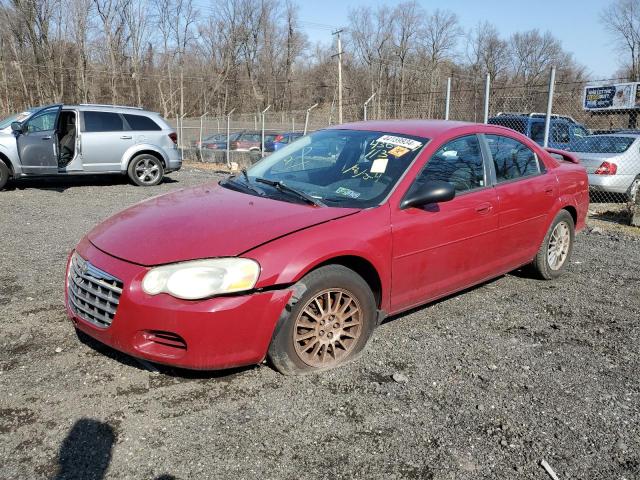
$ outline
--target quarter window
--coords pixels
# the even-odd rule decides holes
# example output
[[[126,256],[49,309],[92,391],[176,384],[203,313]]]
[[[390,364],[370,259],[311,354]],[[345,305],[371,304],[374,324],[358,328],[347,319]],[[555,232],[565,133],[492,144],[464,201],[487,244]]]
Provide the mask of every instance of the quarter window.
[[[140,115],[127,114],[123,114],[123,115],[129,126],[131,130],[138,131],[156,131],[161,130],[161,127],[152,119],[148,117]]]
[[[102,132],[121,131],[125,130],[122,118],[119,114],[111,112],[85,111],[84,114],[84,131],[89,132]]]
[[[533,175],[540,173],[540,168],[537,156],[532,150],[517,140],[507,137],[499,135],[485,135],[488,144],[492,155],[498,183]]]
[[[479,141],[477,135],[471,135],[456,139],[446,144],[441,148],[429,159],[424,168],[417,178],[411,189],[418,188],[427,181],[444,181],[453,184],[457,193],[480,188],[485,186],[483,159]]]

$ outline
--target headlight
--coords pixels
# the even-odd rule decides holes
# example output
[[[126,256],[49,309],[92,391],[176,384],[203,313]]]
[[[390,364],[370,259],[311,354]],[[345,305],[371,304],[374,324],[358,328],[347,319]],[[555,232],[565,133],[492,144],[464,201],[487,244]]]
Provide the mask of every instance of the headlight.
[[[260,269],[259,264],[253,260],[241,258],[222,258],[218,259],[199,260],[162,266],[151,269],[145,276],[142,283],[143,291],[150,295],[156,295],[160,293],[167,293],[175,297],[189,300],[206,298],[215,295],[250,290],[254,287],[259,275]]]

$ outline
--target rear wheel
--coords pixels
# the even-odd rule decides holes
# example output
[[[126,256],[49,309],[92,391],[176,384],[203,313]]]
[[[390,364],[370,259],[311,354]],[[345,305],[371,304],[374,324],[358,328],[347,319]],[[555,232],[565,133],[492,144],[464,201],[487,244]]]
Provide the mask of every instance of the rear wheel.
[[[131,161],[128,170],[128,175],[132,182],[140,186],[154,186],[160,183],[164,176],[164,169],[161,161],[153,155],[149,154],[140,154]]]
[[[284,374],[299,374],[328,369],[342,364],[356,357],[366,344],[375,326],[376,312],[376,305],[373,293],[363,278],[348,268],[338,265],[330,265],[313,271],[298,282],[293,290],[304,291],[294,304],[290,304],[284,316],[276,328],[268,353],[270,361],[277,370]]]
[[[1,160],[0,161],[0,190],[2,190],[6,185],[10,177],[10,171],[6,164]]]
[[[575,232],[575,227],[573,217],[565,210],[561,210],[556,216],[550,227],[538,252],[532,264],[533,268],[539,275],[542,279],[553,279],[559,277],[562,273],[570,259],[573,247]]]

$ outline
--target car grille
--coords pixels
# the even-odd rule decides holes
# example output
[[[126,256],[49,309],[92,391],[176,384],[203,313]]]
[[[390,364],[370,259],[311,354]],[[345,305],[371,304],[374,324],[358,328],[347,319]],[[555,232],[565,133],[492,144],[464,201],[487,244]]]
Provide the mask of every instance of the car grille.
[[[69,307],[79,317],[99,327],[105,328],[110,326],[116,313],[123,287],[123,282],[109,274],[95,267],[89,262],[74,254],[69,268],[68,289]]]

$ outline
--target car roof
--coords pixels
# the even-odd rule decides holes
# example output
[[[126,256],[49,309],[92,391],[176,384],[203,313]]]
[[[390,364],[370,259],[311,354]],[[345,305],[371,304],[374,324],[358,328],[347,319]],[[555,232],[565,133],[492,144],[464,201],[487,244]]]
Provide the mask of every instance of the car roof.
[[[365,121],[336,125],[328,128],[335,129],[342,129],[365,130],[376,131],[409,135],[427,138],[434,138],[454,130],[458,130],[473,127],[487,127],[483,124],[457,121],[439,120],[377,120],[373,121]],[[492,125],[493,128],[506,128]]]
[[[159,113],[143,109],[139,107],[129,106],[108,105],[96,104],[64,104],[62,108],[65,109],[73,109],[81,111],[97,111],[126,113],[137,114],[146,114],[159,115]]]

